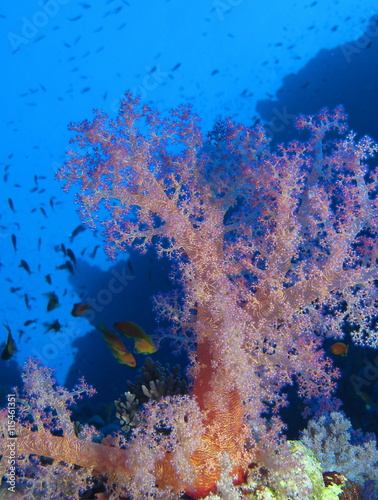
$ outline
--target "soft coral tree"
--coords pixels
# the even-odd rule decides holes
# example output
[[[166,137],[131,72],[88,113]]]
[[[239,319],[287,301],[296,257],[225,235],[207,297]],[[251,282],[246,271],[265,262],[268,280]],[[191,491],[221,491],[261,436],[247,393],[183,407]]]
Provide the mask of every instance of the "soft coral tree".
[[[83,221],[93,226],[102,224],[107,251],[111,257],[131,246],[143,252],[151,245],[175,262],[179,292],[157,298],[156,311],[170,321],[177,339],[190,347],[192,388],[190,398],[173,400],[159,408],[160,419],[165,411],[174,431],[168,446],[153,437],[153,431],[139,433],[124,454],[118,477],[138,476],[141,463],[148,463],[151,479],[144,489],[157,497],[164,492],[186,490],[198,497],[213,489],[221,470],[220,457],[228,456],[239,482],[250,462],[274,466],[268,455],[275,456],[283,426],[277,414],[286,401],[282,389],[296,379],[301,397],[330,397],[338,374],[321,349],[323,337],[342,337],[345,321],[352,321],[355,340],[372,345],[378,344],[374,327],[377,271],[376,229],[377,223],[376,171],[363,163],[378,149],[369,138],[356,141],[354,134],[335,137],[346,132],[345,117],[340,107],[332,113],[324,110],[316,116],[298,118],[297,126],[311,132],[308,142],[293,142],[272,153],[262,128],[251,129],[228,120],[218,124],[206,138],[202,136],[197,117],[189,107],[182,106],[165,119],[127,93],[115,121],[97,111],[93,120],[70,126],[76,133],[65,166],[57,173],[67,189],[78,185],[77,199]],[[199,438],[194,449],[188,448],[190,439],[174,438],[189,425]],[[281,461],[281,467],[291,468],[292,463],[286,458]],[[136,483],[128,488],[137,497]],[[130,458],[133,449],[139,459]]]
[[[95,225],[99,219],[103,226],[107,250],[111,256],[130,245],[144,251],[153,244],[160,254],[170,256],[176,262],[184,296],[179,309],[173,308],[170,298],[163,298],[156,308],[180,330],[181,339],[190,330],[195,332],[195,350],[191,353],[192,363],[193,393],[203,414],[205,432],[201,444],[191,458],[199,470],[195,483],[198,488],[207,488],[219,475],[218,453],[227,451],[240,472],[252,458],[258,460],[260,443],[273,445],[280,430],[279,418],[272,416],[268,426],[262,416],[265,411],[274,415],[285,402],[281,389],[296,378],[300,393],[304,398],[331,396],[338,372],[321,351],[322,337],[330,335],[340,338],[345,321],[363,317],[363,323],[355,331],[356,339],[374,346],[377,342],[376,331],[366,329],[376,313],[375,304],[371,297],[376,297],[376,227],[377,221],[376,172],[368,169],[363,162],[377,150],[369,137],[357,141],[352,133],[341,139],[327,142],[326,135],[346,132],[345,116],[339,107],[332,114],[325,110],[312,117],[299,117],[296,126],[310,130],[310,140],[279,147],[277,153],[271,152],[262,128],[251,129],[228,120],[218,124],[206,138],[202,136],[196,116],[189,107],[182,106],[165,119],[127,93],[115,121],[97,112],[94,119],[71,127],[77,134],[73,141],[79,149],[69,151],[69,159],[58,175],[68,189],[74,184],[79,184],[78,200],[83,221]]]

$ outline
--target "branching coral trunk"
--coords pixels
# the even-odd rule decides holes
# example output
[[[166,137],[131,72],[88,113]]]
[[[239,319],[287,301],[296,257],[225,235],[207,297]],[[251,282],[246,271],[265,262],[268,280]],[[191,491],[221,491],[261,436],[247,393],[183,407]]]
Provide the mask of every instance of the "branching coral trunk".
[[[35,455],[49,457],[57,461],[61,461],[88,469],[90,475],[100,475],[109,476],[110,478],[125,477],[132,475],[132,470],[128,465],[128,457],[129,453],[125,450],[107,446],[101,444],[80,439],[73,435],[69,436],[55,436],[51,435],[50,431],[41,431],[33,432],[30,431],[17,438],[17,453],[20,455]]]

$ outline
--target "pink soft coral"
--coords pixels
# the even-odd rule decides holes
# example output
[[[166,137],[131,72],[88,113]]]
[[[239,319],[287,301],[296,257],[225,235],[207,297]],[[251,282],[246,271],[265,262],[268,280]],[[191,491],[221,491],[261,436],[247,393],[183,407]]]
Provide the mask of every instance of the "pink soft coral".
[[[165,414],[174,432],[168,444],[153,437],[153,426],[138,434],[125,450],[79,440],[71,434],[55,436],[41,428],[20,438],[22,449],[101,471],[135,496],[173,496],[185,489],[198,496],[213,489],[221,468],[219,457],[227,454],[240,481],[250,461],[262,464],[267,454],[276,452],[282,425],[276,412],[287,403],[282,389],[296,379],[303,398],[331,396],[338,373],[321,350],[322,339],[328,336],[341,337],[346,321],[353,322],[353,334],[358,342],[378,346],[378,337],[374,328],[377,270],[376,230],[378,221],[376,172],[364,163],[378,148],[368,137],[356,142],[353,133],[327,143],[327,133],[345,132],[345,116],[339,107],[331,113],[325,110],[313,117],[300,117],[297,125],[310,131],[308,142],[295,142],[271,152],[262,128],[251,129],[228,120],[218,124],[206,138],[202,136],[196,115],[185,105],[164,118],[127,93],[115,121],[96,111],[94,120],[70,126],[77,134],[72,142],[76,144],[58,175],[68,189],[77,183],[81,217],[91,226],[102,223],[109,256],[130,246],[145,251],[150,244],[175,261],[182,294],[158,299],[156,309],[172,323],[172,330],[184,344],[191,344],[193,390],[190,398],[173,399],[161,408],[145,410],[152,415]],[[148,464],[148,477],[140,490],[130,477],[139,477],[142,464]],[[172,437],[191,433],[200,438],[193,452],[187,441]]]

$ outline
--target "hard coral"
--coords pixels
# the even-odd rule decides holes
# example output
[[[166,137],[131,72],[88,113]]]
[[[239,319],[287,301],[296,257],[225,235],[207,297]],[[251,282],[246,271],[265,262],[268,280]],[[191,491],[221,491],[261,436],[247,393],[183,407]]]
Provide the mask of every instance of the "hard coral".
[[[168,363],[165,367],[158,361],[153,362],[151,358],[147,357],[142,368],[142,374],[137,376],[135,385],[128,381],[130,391],[125,392],[119,399],[114,402],[117,410],[116,415],[120,421],[122,430],[127,434],[139,424],[138,414],[141,410],[141,405],[150,400],[158,401],[167,396],[186,394],[188,390],[186,377],[180,376],[180,368],[177,364],[171,371]]]

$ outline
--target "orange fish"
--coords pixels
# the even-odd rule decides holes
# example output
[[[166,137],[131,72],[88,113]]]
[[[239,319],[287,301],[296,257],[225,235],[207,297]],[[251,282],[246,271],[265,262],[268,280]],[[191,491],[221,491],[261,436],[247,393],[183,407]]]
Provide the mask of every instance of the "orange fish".
[[[90,306],[84,303],[80,302],[81,303],[75,303],[71,312],[71,315],[75,317],[77,317],[85,315],[91,308]]]
[[[98,328],[103,334],[104,341],[108,344],[108,346],[112,353],[119,363],[127,365],[131,367],[136,367],[136,361],[133,355],[127,350],[122,341],[116,334],[106,328],[104,324]]]
[[[349,346],[342,342],[336,342],[338,343],[334,343],[330,348],[331,352],[335,355],[345,356],[347,355]]]
[[[122,321],[116,323],[113,325],[116,330],[125,336],[134,339],[135,343],[134,348],[137,353],[141,353],[146,355],[151,354],[157,351],[157,349],[152,340],[152,336],[145,333],[143,329],[133,322],[129,321]]]

